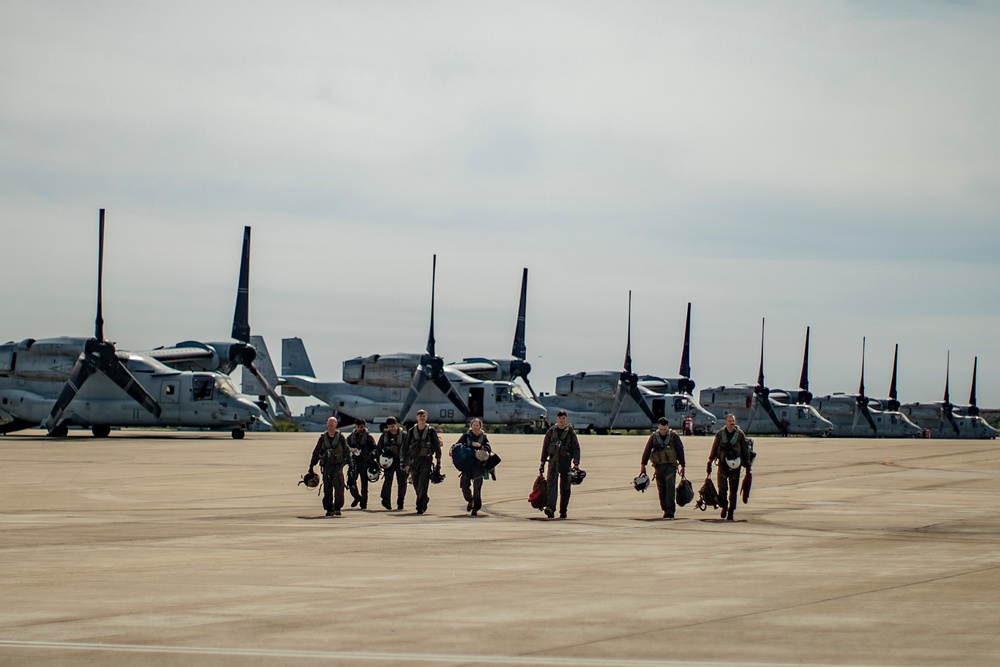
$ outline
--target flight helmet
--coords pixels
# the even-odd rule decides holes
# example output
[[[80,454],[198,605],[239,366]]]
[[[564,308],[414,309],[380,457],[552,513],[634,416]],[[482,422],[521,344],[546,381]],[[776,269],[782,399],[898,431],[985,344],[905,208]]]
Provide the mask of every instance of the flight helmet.
[[[430,473],[429,477],[429,481],[434,484],[438,484],[444,481],[446,474],[442,473],[439,466],[435,466]]]
[[[578,469],[572,469],[569,473],[570,480],[571,484],[578,485],[582,483],[587,474],[586,471],[576,468]]]
[[[309,472],[302,476],[302,478],[297,484],[305,484],[309,488],[316,488],[319,484],[319,476],[313,472]]]
[[[650,481],[649,477],[645,473],[641,473],[640,475],[634,478],[633,483],[634,488],[638,491],[643,492],[649,487]]]
[[[367,467],[366,472],[367,477],[370,482],[375,482],[379,480],[381,476],[381,469],[379,465],[376,461],[373,460],[369,462]]]
[[[386,450],[380,456],[378,461],[380,466],[384,469],[390,468],[393,464],[395,459],[390,451]]]

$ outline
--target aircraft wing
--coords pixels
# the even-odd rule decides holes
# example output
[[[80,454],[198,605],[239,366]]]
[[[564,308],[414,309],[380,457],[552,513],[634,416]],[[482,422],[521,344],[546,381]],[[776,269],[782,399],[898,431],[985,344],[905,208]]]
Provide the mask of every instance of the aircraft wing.
[[[167,348],[159,348],[149,351],[145,351],[139,354],[151,357],[165,364],[177,363],[185,361],[192,361],[212,358],[215,353],[210,349],[202,347],[171,347]]]

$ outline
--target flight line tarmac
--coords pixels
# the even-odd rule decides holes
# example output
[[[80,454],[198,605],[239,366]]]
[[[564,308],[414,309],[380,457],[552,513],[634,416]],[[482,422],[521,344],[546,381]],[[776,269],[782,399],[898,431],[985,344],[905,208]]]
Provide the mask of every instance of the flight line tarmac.
[[[415,515],[411,486],[403,513],[380,508],[376,483],[366,511],[345,508],[343,517],[325,518],[316,491],[298,485],[318,434],[250,433],[240,442],[226,434],[124,431],[97,440],[82,432],[57,440],[32,431],[0,438],[0,665],[210,664],[215,665],[569,665],[643,667],[655,665],[997,665],[1000,661],[1000,446],[996,441],[757,438],[753,493],[730,524],[689,504],[672,520],[662,520],[654,489],[641,494],[632,489],[645,437],[580,436],[585,483],[574,487],[567,520],[548,520],[525,501],[538,468],[542,436],[490,436],[501,458],[496,482],[486,482],[481,516],[469,517],[458,486],[458,471],[445,459],[446,481],[431,487],[428,514]],[[688,474],[697,491],[703,481],[710,437],[686,437]]]

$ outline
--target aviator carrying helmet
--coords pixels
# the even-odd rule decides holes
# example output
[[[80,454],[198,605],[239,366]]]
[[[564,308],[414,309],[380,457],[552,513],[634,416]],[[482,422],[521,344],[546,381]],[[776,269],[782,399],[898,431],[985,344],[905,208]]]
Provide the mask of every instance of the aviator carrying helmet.
[[[438,484],[444,481],[446,474],[442,473],[439,466],[435,466],[430,473],[429,477],[429,481],[434,484]]]
[[[569,475],[570,480],[571,484],[578,485],[582,483],[585,478],[587,474],[584,470],[577,468],[570,470]]]
[[[633,483],[634,488],[638,491],[643,492],[649,487],[650,480],[647,474],[643,473],[634,478]]]
[[[368,463],[366,470],[367,479],[371,482],[376,482],[380,479],[381,475],[381,468],[376,461],[373,460]]]
[[[385,450],[380,454],[378,461],[379,465],[384,469],[390,468],[393,464],[395,459],[392,454],[389,450]]]
[[[318,475],[313,472],[307,472],[301,479],[297,484],[305,484],[309,488],[316,488],[319,484],[319,479]]]

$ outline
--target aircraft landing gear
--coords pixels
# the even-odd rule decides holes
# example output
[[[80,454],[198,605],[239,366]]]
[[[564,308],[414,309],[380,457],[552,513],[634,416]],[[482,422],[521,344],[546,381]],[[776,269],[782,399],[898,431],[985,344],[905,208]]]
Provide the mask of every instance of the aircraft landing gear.
[[[241,428],[234,428],[232,431],[232,438],[236,440],[242,440],[245,436],[245,431]]]
[[[94,437],[99,438],[104,438],[109,436],[112,428],[108,425],[94,425],[91,430]]]
[[[68,425],[64,422],[58,426],[51,432],[47,435],[51,436],[49,437],[64,438],[68,436]]]

